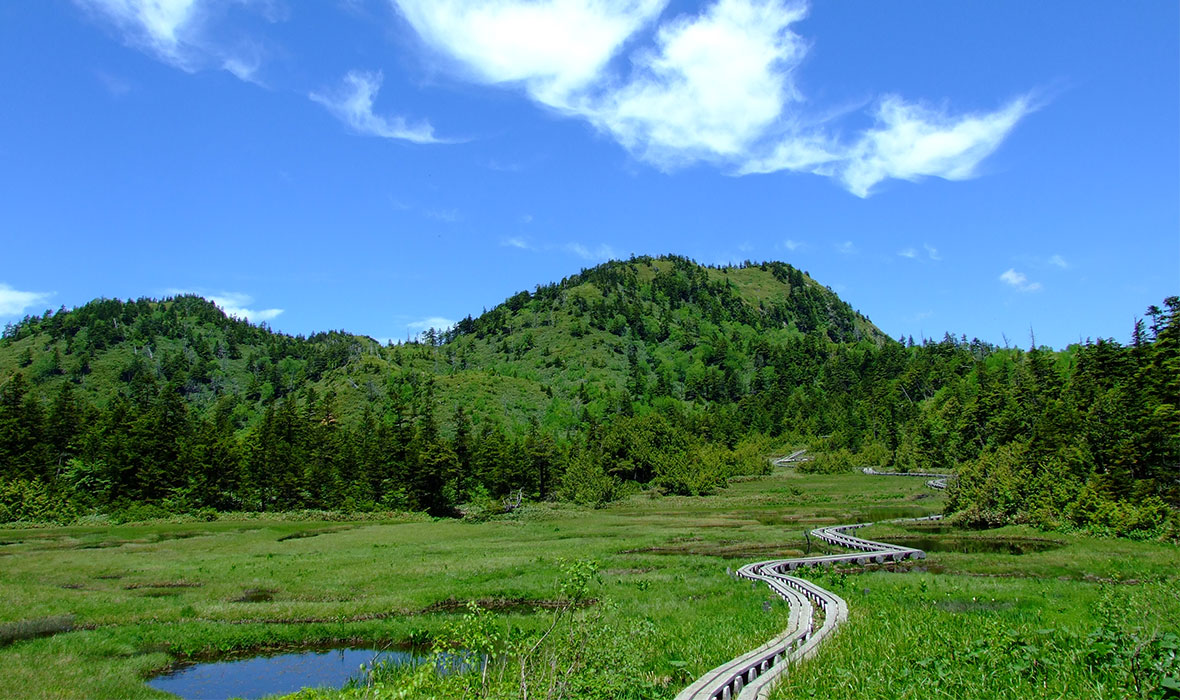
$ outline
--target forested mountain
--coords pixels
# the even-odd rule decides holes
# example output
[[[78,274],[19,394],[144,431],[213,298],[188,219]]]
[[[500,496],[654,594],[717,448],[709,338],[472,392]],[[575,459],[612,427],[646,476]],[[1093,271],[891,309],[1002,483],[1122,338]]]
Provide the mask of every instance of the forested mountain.
[[[487,503],[516,490],[528,497],[600,502],[641,485],[694,494],[723,485],[729,476],[765,470],[768,451],[804,441],[824,451],[815,469],[869,465],[958,470],[951,507],[976,523],[1024,520],[1145,531],[1161,528],[1180,499],[1179,334],[1176,298],[1149,310],[1150,324],[1135,328],[1130,347],[1106,339],[1060,351],[1005,349],[949,336],[938,342],[893,341],[807,274],[781,262],[710,268],[679,257],[613,261],[510,299],[449,329],[427,331],[418,342],[387,346],[340,331],[295,338],[227,317],[210,302],[193,296],[134,301],[103,300],[26,319],[5,329],[0,352],[0,519],[67,518],[90,512],[118,513],[147,505],[164,510],[417,509],[445,515],[462,503]]]

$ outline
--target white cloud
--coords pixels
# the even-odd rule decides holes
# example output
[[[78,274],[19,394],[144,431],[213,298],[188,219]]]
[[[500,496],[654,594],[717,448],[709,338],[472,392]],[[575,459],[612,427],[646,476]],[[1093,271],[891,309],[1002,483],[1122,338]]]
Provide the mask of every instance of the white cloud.
[[[806,16],[805,5],[774,0],[718,0],[697,15],[682,15],[659,25],[653,46],[631,52],[629,76],[610,73],[610,62],[637,33],[659,17],[668,0],[392,0],[425,42],[457,62],[469,76],[481,82],[519,85],[540,104],[589,120],[642,158],[669,167],[696,161],[739,157],[781,117],[786,103],[801,99],[790,74],[806,53],[805,42],[787,27]]]
[[[411,125],[401,116],[381,116],[373,113],[374,100],[383,80],[382,72],[350,71],[344,78],[342,86],[330,94],[320,93],[310,93],[309,98],[325,107],[335,116],[359,134],[410,141],[416,143],[438,143],[442,141],[435,137],[432,126],[426,121]]]
[[[458,223],[462,218],[460,213],[457,209],[451,208],[449,209],[437,209],[427,210],[423,212],[425,217],[445,223]]]
[[[285,310],[276,308],[266,309],[252,309],[248,308],[253,302],[253,298],[246,294],[231,292],[225,292],[206,297],[220,308],[229,316],[257,323],[272,320],[281,314]]]
[[[184,51],[186,28],[192,24],[198,12],[199,0],[78,0],[82,5],[98,12],[118,26],[124,33],[124,37],[129,43],[138,44],[155,52],[167,61],[183,65],[186,61],[183,55]]]
[[[942,257],[936,248],[928,244],[922,246],[927,258],[932,261],[941,261]],[[910,259],[918,259],[920,255],[919,251],[913,247],[908,247],[898,252],[898,255]]]
[[[521,237],[510,237],[501,240],[500,245],[506,247],[512,247],[524,250],[534,250],[534,247],[525,239]]]
[[[454,326],[457,322],[444,317],[434,316],[405,324],[409,330],[420,333],[432,328],[436,330],[445,330]]]
[[[851,241],[845,241],[835,246],[836,253],[837,252],[844,255],[854,254],[859,251]]]
[[[666,169],[702,162],[716,163],[740,175],[789,171],[813,173],[834,178],[855,195],[866,198],[883,179],[919,180],[930,176],[959,181],[975,176],[980,162],[993,152],[1032,107],[1027,97],[1016,98],[995,112],[960,115],[888,94],[876,102],[874,126],[848,139],[837,138],[833,122],[845,113],[828,114],[808,105],[794,78],[810,46],[789,27],[806,17],[807,5],[801,0],[714,0],[697,14],[679,15],[658,23],[652,43],[631,49],[626,64],[611,60],[646,37],[641,30],[658,21],[668,0],[391,0],[426,43],[454,61],[469,77],[482,82],[518,86],[539,103],[592,123],[640,158]]]
[[[1058,254],[1053,254],[1048,260],[1049,264],[1053,265],[1062,269],[1066,269],[1069,268],[1069,264],[1062,256]]]
[[[808,14],[806,0],[707,0],[699,11],[663,16],[670,0],[389,0],[423,41],[466,79],[518,89],[542,106],[587,121],[641,159],[667,170],[704,161],[739,175],[791,171],[831,177],[855,195],[866,198],[886,178],[917,181],[930,176],[959,181],[975,176],[983,159],[995,151],[1019,121],[1033,109],[1029,97],[1018,97],[994,112],[965,114],[888,94],[875,102],[873,126],[847,138],[838,122],[849,112],[809,103],[798,87],[797,75],[809,49],[809,42],[791,29]],[[246,81],[258,83],[270,46],[230,26],[227,19],[243,8],[272,22],[280,20],[284,5],[274,0],[74,0],[120,30],[124,41],[186,71],[221,68]],[[309,95],[358,133],[421,143],[440,143],[430,124],[373,112],[382,73],[352,71],[337,89]]]
[[[192,72],[210,67],[221,68],[245,81],[256,82],[255,76],[262,63],[263,48],[256,42],[239,38],[226,40],[217,23],[230,7],[253,6],[270,20],[274,20],[272,3],[268,0],[236,0],[232,2],[216,2],[212,0],[74,0],[80,5],[111,24],[120,32],[125,43],[154,55],[161,60],[185,71]]]
[[[571,96],[593,84],[625,41],[662,11],[666,0],[392,0],[424,41],[458,62],[477,80],[490,83],[520,83],[539,101],[553,107],[566,108]]]
[[[485,167],[496,172],[511,173],[518,173],[523,171],[525,167],[523,164],[514,162],[504,162],[493,159],[485,162]]]
[[[833,174],[832,164],[841,161],[845,156],[841,155],[839,145],[830,142],[826,136],[818,132],[803,133],[793,131],[769,148],[762,148],[747,154],[741,162],[737,163],[735,173],[739,175],[764,174],[785,171],[804,172],[827,175]]]
[[[915,181],[927,176],[935,176],[950,180],[961,180],[973,177],[978,164],[995,150],[1019,120],[1033,109],[1029,100],[1021,96],[996,112],[951,117],[944,111],[909,103],[891,94],[880,101],[876,114],[877,126],[862,133],[833,172],[854,195],[867,197],[875,185],[888,177]]]
[[[802,6],[788,6],[776,1],[720,0],[695,17],[679,17],[660,26],[655,49],[632,56],[634,74],[629,83],[598,100],[587,100],[578,107],[591,121],[613,134],[624,146],[659,165],[674,165],[699,160],[741,157],[781,118],[785,104],[801,99],[790,74],[807,50],[801,38],[787,28],[806,14]]]
[[[466,77],[479,82],[517,87],[542,105],[588,121],[642,159],[666,170],[706,161],[740,174],[795,171],[832,177],[857,196],[867,197],[878,183],[890,178],[918,181],[928,176],[960,181],[976,175],[980,162],[994,151],[1032,107],[1027,97],[1017,98],[995,112],[964,115],[887,95],[876,102],[874,126],[846,140],[833,121],[845,115],[810,105],[797,86],[796,75],[809,49],[808,41],[790,29],[807,16],[806,0],[711,0],[699,11],[662,18],[670,0],[389,0],[423,40]],[[245,81],[256,82],[268,53],[265,45],[230,26],[226,18],[244,8],[274,23],[285,10],[273,0],[74,0],[121,31],[124,41],[186,71],[221,68]],[[358,133],[422,143],[439,143],[429,123],[375,114],[373,102],[381,83],[381,73],[348,72],[340,89],[310,95]]]
[[[241,80],[245,82],[258,83],[257,74],[261,68],[262,62],[261,57],[257,55],[252,56],[243,56],[226,58],[222,62],[221,67],[225,70]]]
[[[26,310],[44,305],[53,296],[53,292],[34,292],[17,290],[6,284],[0,282],[0,317],[23,315]]]
[[[121,97],[129,93],[132,89],[131,83],[122,77],[109,73],[105,71],[96,69],[94,73],[96,77],[105,90],[113,97]]]
[[[807,172],[836,178],[854,195],[868,197],[876,185],[889,178],[917,181],[930,176],[951,180],[964,180],[974,176],[981,161],[996,150],[1019,121],[1035,108],[1028,96],[1020,96],[992,113],[953,115],[944,110],[908,102],[894,94],[878,101],[873,127],[862,132],[851,142],[842,143],[818,128],[790,131],[765,155],[754,155],[737,167],[737,174],[767,173],[781,171]],[[930,259],[939,259],[935,249]]]
[[[783,246],[788,250],[793,252],[799,250],[803,249],[807,245],[805,243],[793,240],[794,239],[787,239],[783,242]]]
[[[252,306],[254,299],[246,293],[224,291],[212,294],[207,294],[189,289],[171,288],[164,291],[167,296],[194,295],[201,296],[215,304],[228,316],[257,323],[272,320],[283,313],[284,309],[252,309],[247,307]]]
[[[1010,268],[999,276],[1000,280],[1022,292],[1030,292],[1040,290],[1042,285],[1038,282],[1030,282],[1025,274],[1014,269]]]
[[[608,245],[602,244],[592,249],[578,243],[569,243],[564,249],[588,261],[599,262],[619,258],[618,254]]]

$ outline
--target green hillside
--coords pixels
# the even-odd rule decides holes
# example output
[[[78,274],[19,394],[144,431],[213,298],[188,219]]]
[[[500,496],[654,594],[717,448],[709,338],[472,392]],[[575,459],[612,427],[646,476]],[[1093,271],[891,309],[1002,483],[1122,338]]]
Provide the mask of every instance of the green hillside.
[[[464,405],[478,423],[493,418],[521,431],[534,417],[550,428],[568,427],[580,419],[570,406],[581,403],[602,414],[611,400],[640,385],[687,400],[730,400],[740,398],[759,377],[748,348],[817,333],[833,342],[888,342],[881,330],[808,276],[783,262],[709,269],[680,257],[610,262],[552,284],[521,292],[476,318],[466,317],[453,329],[429,330],[420,342],[386,348],[370,338],[338,331],[293,337],[226,316],[210,302],[193,296],[127,301],[100,299],[81,307],[28,318],[6,330],[0,349],[0,377],[19,372],[42,393],[51,394],[70,382],[88,402],[104,407],[117,394],[134,392],[136,384],[173,382],[191,408],[204,412],[220,399],[233,400],[238,428],[253,424],[265,407],[286,397],[334,392],[342,414],[352,417],[393,385],[415,385],[415,374],[433,377],[436,399],[448,424],[455,406]]]
[[[1067,523],[1122,532],[1156,531],[1173,519],[1180,492],[1174,469],[1180,453],[1180,321],[1175,297],[1147,310],[1152,323],[1136,326],[1130,347],[1105,339],[1060,351],[1007,349],[951,336],[917,345],[892,341],[864,317],[802,271],[778,262],[712,268],[673,256],[608,263],[512,297],[450,329],[429,329],[419,341],[389,346],[341,331],[294,337],[227,317],[209,301],[191,296],[125,302],[106,299],[24,320],[5,329],[0,352],[0,519],[70,519],[84,514],[311,508],[425,510],[438,514],[495,509],[505,495],[599,503],[641,488],[692,495],[723,487],[732,476],[764,472],[771,453],[805,443],[821,454],[811,469],[841,470],[862,465],[955,472],[949,507],[971,522]]]

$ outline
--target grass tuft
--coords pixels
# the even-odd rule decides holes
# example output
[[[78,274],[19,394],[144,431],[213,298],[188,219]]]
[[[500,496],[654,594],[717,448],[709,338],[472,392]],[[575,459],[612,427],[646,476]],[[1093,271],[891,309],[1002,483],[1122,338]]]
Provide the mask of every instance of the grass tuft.
[[[15,642],[23,640],[49,636],[73,630],[75,618],[72,614],[65,614],[10,622],[0,623],[0,646],[6,646]]]

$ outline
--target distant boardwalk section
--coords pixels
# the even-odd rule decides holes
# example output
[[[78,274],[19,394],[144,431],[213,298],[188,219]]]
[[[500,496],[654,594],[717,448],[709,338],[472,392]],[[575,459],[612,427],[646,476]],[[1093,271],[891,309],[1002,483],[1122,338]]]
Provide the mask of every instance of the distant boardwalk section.
[[[927,478],[926,486],[930,488],[944,490],[947,488],[947,482],[954,475],[926,472],[910,472],[878,471],[871,467],[866,467],[862,470],[865,475],[916,477]]]

